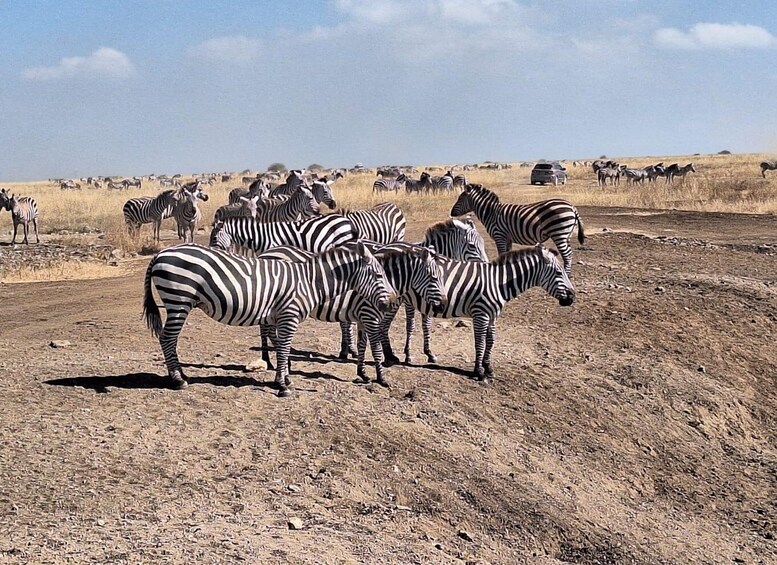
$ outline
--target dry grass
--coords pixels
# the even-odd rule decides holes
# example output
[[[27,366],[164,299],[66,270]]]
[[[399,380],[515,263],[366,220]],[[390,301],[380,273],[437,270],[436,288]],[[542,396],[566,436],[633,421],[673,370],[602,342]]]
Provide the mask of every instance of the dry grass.
[[[479,183],[493,189],[509,202],[528,202],[554,196],[565,197],[577,205],[618,206],[661,209],[670,208],[701,211],[762,213],[777,214],[777,175],[764,180],[760,176],[759,162],[768,157],[763,155],[660,157],[624,158],[617,159],[632,166],[642,166],[660,161],[685,163],[693,160],[699,173],[689,175],[685,181],[666,186],[663,181],[650,185],[630,186],[623,182],[620,186],[599,188],[590,167],[569,167],[570,184],[558,187],[534,187],[529,185],[530,168],[516,166],[506,170],[478,170],[465,173],[469,182]],[[150,243],[150,227],[144,226],[140,240],[134,241],[127,236],[121,212],[123,204],[128,198],[159,193],[159,185],[144,183],[144,188],[125,191],[94,190],[64,191],[49,182],[3,184],[17,193],[35,197],[39,205],[41,233],[51,233],[61,231],[84,233],[97,229],[106,234],[106,242],[126,251],[138,251]],[[372,184],[376,178],[374,172],[349,175],[335,183],[334,192],[339,205],[348,208],[365,208],[386,200],[392,200],[400,206],[409,220],[433,220],[447,217],[454,200],[453,196],[444,195],[436,196],[372,193]],[[201,205],[208,225],[217,207],[226,202],[228,191],[240,183],[234,182],[207,187],[210,201]],[[10,215],[0,215],[2,225],[10,225]],[[171,228],[173,220],[166,220],[166,226]]]
[[[117,277],[126,274],[127,270],[121,266],[112,266],[107,263],[73,260],[61,260],[45,266],[37,266],[23,265],[3,275],[0,279],[0,283],[26,283],[33,282],[95,279]]]

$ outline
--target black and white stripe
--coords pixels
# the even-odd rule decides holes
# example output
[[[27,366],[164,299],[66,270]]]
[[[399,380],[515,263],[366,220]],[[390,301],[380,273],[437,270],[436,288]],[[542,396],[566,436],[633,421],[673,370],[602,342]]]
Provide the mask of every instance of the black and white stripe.
[[[508,252],[514,243],[521,245],[533,245],[551,238],[562,257],[567,274],[571,274],[572,258],[572,250],[569,243],[574,227],[578,227],[578,240],[582,245],[585,237],[582,221],[576,208],[566,200],[554,199],[523,205],[501,203],[497,195],[479,184],[469,184],[459,196],[451,211],[451,216],[459,216],[473,211],[496,244],[499,255]]]
[[[332,300],[348,290],[354,290],[379,308],[388,306],[391,290],[381,266],[363,244],[354,249],[334,249],[303,262],[292,262],[242,258],[223,251],[192,244],[184,244],[161,251],[151,260],[145,276],[143,312],[147,325],[159,339],[169,376],[177,388],[186,387],[186,379],[177,355],[177,346],[179,335],[191,310],[198,307],[213,319],[224,324],[239,326],[252,326],[271,323],[276,326],[276,382],[280,396],[288,396],[291,383],[288,372],[288,358],[291,342],[298,326],[318,304]],[[152,284],[157,290],[167,314],[164,326],[152,292]]]
[[[443,304],[444,282],[441,271],[433,253],[427,248],[402,242],[389,245],[378,245],[372,242],[363,241],[373,253],[384,269],[389,283],[399,298],[406,294],[413,292],[428,304],[433,311],[441,311]],[[368,338],[375,363],[377,381],[387,387],[383,371],[383,359],[381,343],[381,331],[385,309],[378,309],[369,301],[352,290],[334,299],[318,305],[310,315],[317,320],[341,323],[341,358],[346,358],[352,347],[352,323],[357,323],[359,328],[357,375],[361,382],[368,382],[365,369],[365,355]],[[311,255],[294,248],[282,247],[267,251],[259,257],[284,260],[305,260]],[[267,351],[267,337],[273,335],[273,328],[262,328],[263,359],[269,363]]]
[[[143,224],[153,223],[153,236],[155,241],[160,241],[160,236],[161,224],[163,220],[172,216],[173,212],[173,207],[176,202],[176,198],[177,190],[170,189],[163,192],[156,196],[133,198],[127,201],[123,207],[123,213],[125,221],[131,236],[136,236]]]
[[[328,207],[333,210],[336,208],[336,203],[331,190],[332,181],[315,180],[309,187],[305,186],[313,195],[317,203],[324,204]],[[291,198],[294,193],[289,194],[282,194],[272,197],[272,200],[281,201]]]
[[[290,196],[283,195],[279,197],[257,202],[256,217],[257,221],[270,222],[288,222],[320,215],[320,207],[313,193],[307,188],[303,186],[299,186]]]
[[[260,197],[256,196],[250,198],[241,196],[236,203],[224,205],[217,209],[214,216],[214,225],[229,218],[240,217],[246,217],[255,218],[257,210],[257,203]]]
[[[305,185],[304,170],[291,170],[288,174],[285,182],[279,185],[270,191],[270,198],[282,195],[290,195],[299,187]]]
[[[449,192],[453,191],[453,184],[454,178],[452,172],[448,171],[446,174],[438,177],[436,176],[431,178],[432,190],[434,192]]]
[[[231,190],[228,195],[228,204],[234,204],[239,203],[241,197],[248,198],[258,197],[258,200],[265,200],[269,198],[270,188],[266,185],[262,179],[255,179],[246,190],[240,186]]]
[[[394,204],[390,202],[383,202],[370,209],[353,211],[343,210],[338,212],[352,221],[358,230],[360,239],[364,239],[378,243],[385,244],[404,240],[406,227],[406,220],[401,210]]]
[[[326,216],[295,222],[260,222],[248,217],[230,218],[214,225],[210,238],[210,245],[221,249],[238,251],[245,248],[258,254],[271,248],[285,245],[297,247],[315,253],[320,253],[330,248],[358,239],[359,233],[352,221],[341,215],[331,214]]]
[[[373,186],[373,192],[397,192],[402,189],[406,178],[403,174],[395,178],[381,178],[374,181]]]
[[[37,224],[37,203],[33,198],[24,196],[18,197],[3,189],[0,189],[0,210],[4,209],[11,212],[14,231],[11,244],[15,244],[18,228],[21,223],[23,227],[24,238],[23,243],[28,244],[29,223],[32,222],[36,238],[36,243],[40,243]]]
[[[406,193],[426,193],[431,192],[432,187],[431,178],[428,172],[422,172],[419,179],[417,180],[406,177],[404,179]]]
[[[193,242],[195,233],[198,225],[202,218],[202,214],[197,205],[197,200],[208,201],[208,195],[204,192],[200,186],[200,181],[193,181],[182,186],[177,195],[177,200],[173,208],[173,216],[177,225],[178,237],[185,242]]]
[[[554,254],[538,243],[535,248],[509,252],[489,263],[457,261],[444,259],[440,260],[445,281],[446,295],[448,303],[442,312],[433,311],[417,296],[411,296],[412,306],[424,315],[423,327],[425,340],[424,349],[429,362],[437,362],[427,339],[431,331],[431,316],[444,318],[467,317],[472,319],[475,343],[475,359],[473,377],[481,380],[494,375],[491,365],[491,353],[495,338],[495,323],[508,301],[515,298],[530,287],[539,286],[559,301],[560,306],[568,306],[574,302],[575,292],[571,282]],[[407,335],[405,350],[409,351],[412,335]]]

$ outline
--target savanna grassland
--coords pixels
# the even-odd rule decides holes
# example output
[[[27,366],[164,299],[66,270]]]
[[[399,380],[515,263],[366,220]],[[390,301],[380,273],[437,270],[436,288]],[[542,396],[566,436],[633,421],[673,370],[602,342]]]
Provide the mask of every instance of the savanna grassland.
[[[139,242],[123,236],[122,203],[130,196],[156,193],[156,185],[139,191],[63,191],[48,182],[0,185],[38,199],[43,245],[0,246],[1,286],[0,349],[0,563],[224,563],[699,564],[777,562],[777,333],[777,176],[760,178],[761,155],[618,159],[630,165],[694,161],[698,171],[681,183],[599,188],[590,168],[571,168],[568,186],[531,187],[528,167],[466,173],[468,180],[494,189],[505,202],[526,202],[562,195],[578,206],[589,238],[581,247],[574,239],[573,278],[578,300],[565,309],[536,288],[510,303],[497,324],[493,380],[485,385],[468,379],[474,350],[471,325],[436,319],[432,331],[438,365],[423,365],[420,334],[414,339],[414,364],[388,368],[389,388],[353,385],[355,362],[338,360],[339,328],[314,321],[304,322],[294,342],[292,375],[297,391],[290,400],[275,397],[270,372],[245,369],[259,354],[257,329],[220,326],[197,311],[189,317],[178,349],[192,382],[187,391],[168,390],[159,344],[147,332],[140,317],[143,276],[151,247],[147,225]],[[397,202],[408,218],[408,241],[420,240],[426,226],[447,217],[456,195],[373,194],[371,174],[340,178],[332,189],[340,207],[362,208],[387,199]],[[206,219],[226,198],[230,183],[207,188]],[[9,242],[10,215],[0,212],[0,241]],[[405,327],[401,315],[390,334],[399,350]],[[162,245],[176,244],[173,221],[166,221]],[[492,258],[495,246],[478,223]]]

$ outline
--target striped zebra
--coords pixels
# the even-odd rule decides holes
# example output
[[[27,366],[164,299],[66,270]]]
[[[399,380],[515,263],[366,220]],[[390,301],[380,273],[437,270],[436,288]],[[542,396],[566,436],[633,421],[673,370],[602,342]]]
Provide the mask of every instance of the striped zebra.
[[[380,309],[389,304],[391,290],[382,267],[363,244],[357,244],[355,250],[340,248],[327,251],[304,262],[292,262],[242,258],[221,250],[190,244],[184,244],[161,251],[150,262],[145,275],[143,311],[147,326],[159,340],[169,375],[175,388],[185,388],[187,381],[177,355],[177,344],[181,330],[192,309],[199,308],[212,319],[228,325],[249,326],[272,323],[276,326],[276,382],[279,396],[289,396],[291,383],[288,371],[288,356],[292,340],[299,324],[308,317],[317,304],[332,300],[352,289]],[[152,285],[156,288],[167,314],[164,325],[152,292]]]
[[[320,204],[324,204],[333,211],[336,207],[336,203],[331,190],[332,181],[315,180],[308,188],[313,195],[316,201]],[[290,194],[282,194],[272,197],[272,200],[281,201],[291,198],[292,193]]]
[[[193,242],[197,226],[202,218],[202,214],[197,205],[197,200],[208,201],[208,195],[204,192],[200,186],[200,181],[196,180],[188,183],[182,186],[177,195],[177,200],[173,208],[173,216],[177,225],[178,237],[185,242]]]
[[[217,209],[214,216],[214,225],[229,218],[238,217],[246,217],[255,218],[257,211],[257,203],[260,198],[258,195],[250,198],[241,196],[236,203],[224,205]]]
[[[368,337],[375,365],[377,383],[388,387],[383,371],[383,351],[381,345],[381,334],[385,309],[378,309],[368,300],[354,291],[350,291],[333,300],[318,304],[311,316],[317,320],[341,323],[341,343],[340,358],[345,359],[352,348],[352,324],[357,323],[359,327],[357,362],[357,382],[369,382],[365,369],[365,356]],[[443,306],[444,280],[434,255],[428,248],[401,242],[385,245],[381,245],[361,240],[371,251],[384,269],[389,283],[399,298],[412,292],[419,296],[434,311],[442,312]],[[281,247],[264,252],[259,258],[271,258],[289,261],[299,261],[309,259],[312,254],[291,247]],[[270,367],[267,338],[273,336],[273,327],[262,327],[262,338],[263,358]]]
[[[552,239],[563,260],[566,273],[571,276],[572,250],[569,243],[574,227],[578,227],[578,241],[582,244],[585,238],[583,223],[576,208],[566,200],[554,199],[523,205],[500,203],[498,196],[481,185],[469,184],[459,196],[451,211],[451,216],[459,216],[473,211],[495,243],[499,254],[508,252],[514,243],[521,245],[532,245],[536,243],[543,243],[548,239]]]
[[[453,179],[452,187],[455,189],[460,191],[464,189],[467,183],[465,175],[456,175]]]
[[[412,296],[412,306],[423,314],[424,350],[429,363],[437,362],[429,340],[431,333],[431,316],[444,318],[467,317],[472,319],[475,345],[475,361],[472,377],[478,380],[494,377],[491,365],[491,353],[495,338],[495,322],[507,303],[531,287],[540,286],[563,306],[569,306],[574,302],[575,292],[567,274],[560,264],[555,254],[538,243],[535,247],[506,253],[490,263],[439,259],[443,272],[448,303],[443,312],[434,312],[417,296]],[[408,334],[404,350],[409,351],[412,335]]]
[[[407,193],[426,193],[430,192],[432,187],[430,174],[425,171],[421,173],[419,180],[404,177],[405,189]]]
[[[304,170],[291,170],[288,174],[285,182],[279,185],[270,191],[270,199],[280,195],[290,195],[299,187],[305,185]]]
[[[676,176],[684,179],[686,175],[690,172],[697,172],[692,162],[682,166],[677,165],[676,163],[666,168],[665,174],[667,183],[673,183]]]
[[[231,190],[228,195],[228,204],[234,204],[239,203],[241,197],[248,198],[252,198],[258,195],[258,199],[263,201],[269,198],[270,188],[262,179],[255,179],[246,190],[240,186]]]
[[[137,237],[142,224],[153,223],[153,235],[154,241],[160,241],[161,224],[163,220],[172,216],[173,212],[173,207],[176,203],[178,190],[168,189],[155,197],[149,196],[129,199],[123,206],[123,215],[131,237]]]
[[[383,244],[404,240],[406,227],[406,220],[401,210],[394,204],[390,202],[383,202],[369,209],[352,211],[342,210],[337,212],[352,221],[358,230],[359,238]]]
[[[438,255],[450,259],[466,261],[488,262],[488,257],[485,250],[485,242],[477,230],[471,217],[464,220],[452,219],[435,224],[427,229],[423,240],[415,245],[433,248]],[[399,358],[393,352],[388,335],[389,329],[398,311],[398,305],[388,311],[384,317],[384,322],[381,330],[385,365],[389,366],[400,363]],[[406,340],[404,355],[406,364],[411,363],[411,339],[415,329],[415,309],[410,301],[405,300],[406,326],[406,335],[412,336]],[[425,335],[425,343],[430,343],[430,337]]]
[[[11,244],[15,244],[19,223],[23,226],[24,239],[23,243],[28,244],[29,223],[32,222],[36,238],[36,243],[40,243],[37,222],[37,203],[33,198],[24,196],[18,197],[3,189],[0,189],[0,210],[6,209],[11,213],[14,230],[13,236]]]
[[[436,177],[436,176],[431,178],[432,190],[434,192],[449,192],[453,191],[453,184],[454,178],[452,173],[453,172],[449,171],[442,176]]]
[[[400,175],[395,178],[380,178],[374,181],[373,186],[373,192],[398,192],[402,188],[406,178],[404,175]]]
[[[766,178],[765,173],[767,171],[773,171],[777,170],[777,160],[773,161],[765,161],[760,163],[761,173],[763,178]]]
[[[271,248],[281,246],[292,246],[316,253],[320,253],[330,248],[358,239],[359,233],[353,222],[344,216],[336,214],[329,215],[296,222],[273,222],[263,223],[247,217],[230,218],[214,226],[210,236],[210,246],[228,250],[248,249],[256,253],[261,253]]]
[[[255,217],[258,221],[267,222],[285,222],[296,221],[303,218],[311,217],[320,215],[320,207],[315,197],[311,191],[304,186],[300,186],[289,196],[283,195],[277,198],[273,198],[257,203],[256,215]]]

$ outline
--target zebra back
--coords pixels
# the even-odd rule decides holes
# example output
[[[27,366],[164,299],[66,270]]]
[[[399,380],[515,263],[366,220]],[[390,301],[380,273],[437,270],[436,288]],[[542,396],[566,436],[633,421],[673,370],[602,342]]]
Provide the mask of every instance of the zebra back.
[[[394,204],[390,202],[383,202],[368,210],[342,211],[343,215],[353,222],[359,232],[359,238],[385,244],[404,240],[406,227],[406,220],[401,210]]]
[[[460,220],[452,218],[446,221],[437,223],[427,229],[423,241],[419,244],[430,247],[438,254],[451,259],[467,261],[488,261],[483,238],[477,230],[471,218]]]

